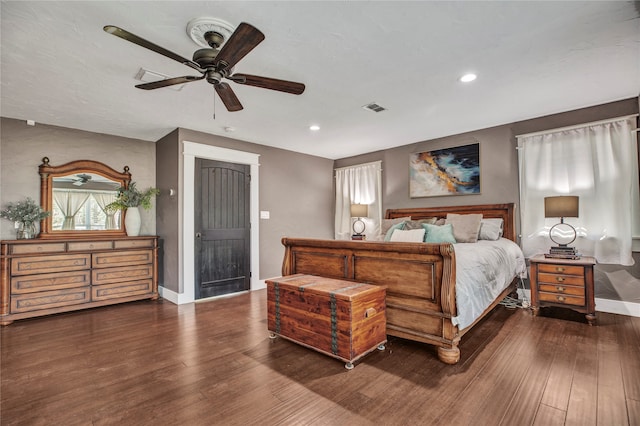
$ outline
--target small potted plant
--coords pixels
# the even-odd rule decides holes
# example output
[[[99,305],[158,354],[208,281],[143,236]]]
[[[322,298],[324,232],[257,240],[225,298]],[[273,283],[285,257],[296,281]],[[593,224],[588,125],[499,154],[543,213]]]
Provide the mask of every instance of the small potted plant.
[[[0,217],[14,222],[17,232],[16,239],[31,239],[37,236],[36,223],[48,217],[52,213],[43,209],[32,199],[28,196],[26,200],[13,203],[7,203],[6,208],[0,211]]]
[[[149,210],[152,205],[151,201],[153,197],[159,195],[160,191],[156,188],[149,188],[143,191],[138,189],[135,182],[130,182],[127,187],[120,187],[117,192],[116,200],[106,206],[107,210],[125,210],[125,229],[128,236],[138,236],[140,231],[141,223],[139,207]]]

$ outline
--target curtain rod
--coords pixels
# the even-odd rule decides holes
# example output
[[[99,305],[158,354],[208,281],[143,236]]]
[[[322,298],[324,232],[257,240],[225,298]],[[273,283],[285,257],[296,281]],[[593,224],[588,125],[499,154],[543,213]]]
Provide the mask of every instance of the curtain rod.
[[[358,164],[350,166],[346,166],[334,169],[334,171],[342,170],[345,169],[352,168],[369,165],[376,164],[380,164],[381,166],[382,160],[377,160],[379,161],[367,162],[369,163]]]
[[[604,124],[639,116],[639,114],[632,114],[624,116],[608,119],[575,125],[535,132],[518,135],[515,137],[518,138],[536,136],[565,131],[573,130],[588,127],[590,126]]]

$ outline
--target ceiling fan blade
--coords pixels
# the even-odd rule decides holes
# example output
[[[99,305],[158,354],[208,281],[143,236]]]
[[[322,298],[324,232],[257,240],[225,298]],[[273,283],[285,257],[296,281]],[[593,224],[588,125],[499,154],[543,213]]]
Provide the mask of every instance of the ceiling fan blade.
[[[226,69],[230,69],[260,43],[266,38],[261,31],[249,24],[242,22],[237,28],[231,36],[225,43],[216,57],[216,68],[218,71]]]
[[[197,63],[190,60],[168,50],[116,26],[111,25],[107,25],[102,28],[106,32],[153,51],[176,61],[188,66],[201,72],[204,72]]]
[[[228,84],[223,82],[218,84],[214,85],[216,91],[218,95],[224,104],[228,111],[232,112],[242,110],[243,107],[232,89]]]
[[[227,78],[239,84],[243,84],[273,90],[299,95],[303,93],[305,89],[305,84],[300,83],[253,75],[237,73]]]
[[[185,76],[181,77],[178,77],[146,83],[136,85],[135,87],[140,89],[149,90],[170,86],[172,85],[188,83],[193,81],[202,80],[205,76],[198,76],[200,77],[192,76]]]

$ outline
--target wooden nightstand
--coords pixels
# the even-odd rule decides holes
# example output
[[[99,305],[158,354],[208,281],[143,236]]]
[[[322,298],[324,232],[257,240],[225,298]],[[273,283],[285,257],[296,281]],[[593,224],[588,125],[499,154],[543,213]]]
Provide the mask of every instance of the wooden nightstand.
[[[593,267],[596,263],[595,258],[584,256],[576,260],[547,258],[543,255],[536,255],[530,259],[530,270],[531,302],[534,317],[538,315],[540,307],[547,306],[565,307],[585,314],[586,318],[590,325],[594,325],[596,321],[594,293],[594,276]]]

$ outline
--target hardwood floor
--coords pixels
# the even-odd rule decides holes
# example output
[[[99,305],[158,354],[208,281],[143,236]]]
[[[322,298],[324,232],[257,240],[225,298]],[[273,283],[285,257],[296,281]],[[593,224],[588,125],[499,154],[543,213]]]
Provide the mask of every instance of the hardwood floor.
[[[640,425],[640,318],[598,313],[598,327],[588,327],[581,315],[562,310],[543,309],[540,317],[532,317],[528,311],[498,308],[461,340],[462,362],[452,367],[438,361],[433,347],[391,337],[385,352],[373,351],[348,372],[343,363],[280,338],[270,341],[266,328],[266,290],[221,299],[179,307],[165,301],[143,301],[16,322],[0,330],[1,352],[0,424],[5,425],[307,425]]]

